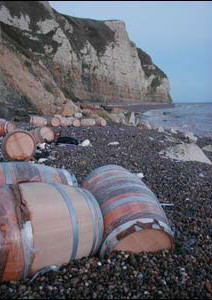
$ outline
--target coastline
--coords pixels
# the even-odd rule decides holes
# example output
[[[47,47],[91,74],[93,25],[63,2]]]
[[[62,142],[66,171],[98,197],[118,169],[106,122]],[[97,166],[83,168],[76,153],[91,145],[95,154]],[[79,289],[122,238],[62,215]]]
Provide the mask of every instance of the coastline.
[[[212,166],[204,163],[194,162],[177,162],[170,159],[164,159],[158,153],[165,148],[173,145],[173,142],[166,140],[166,134],[153,130],[141,129],[134,127],[111,122],[105,127],[91,127],[77,128],[71,127],[62,129],[62,135],[74,137],[78,140],[90,139],[92,147],[82,147],[74,145],[57,146],[53,143],[51,147],[51,152],[57,160],[47,160],[44,164],[60,168],[64,167],[72,171],[76,176],[80,186],[85,177],[94,169],[107,164],[114,164],[122,166],[134,173],[142,172],[145,176],[142,180],[155,194],[160,202],[170,204],[174,206],[164,206],[164,210],[172,228],[175,233],[175,240],[176,246],[174,251],[167,250],[156,253],[142,253],[136,254],[121,252],[116,253],[101,260],[98,256],[71,261],[57,272],[52,271],[44,274],[40,274],[31,282],[29,277],[25,280],[9,282],[0,284],[0,291],[1,299],[15,298],[34,299],[80,299],[127,299],[184,299],[212,299],[210,289],[212,282],[212,275],[210,267],[211,260],[212,216],[211,206],[212,174]],[[207,138],[201,138],[196,142],[201,148],[208,144],[212,144],[212,140]],[[28,124],[20,124],[21,128],[25,129],[30,128]],[[120,144],[116,146],[109,146],[108,144],[115,141]],[[212,160],[212,153],[205,153]]]
[[[156,103],[144,103],[140,104],[136,103],[137,104],[128,104],[122,105],[124,104],[116,105],[107,105],[107,107],[111,107],[112,108],[116,107],[126,110],[124,111],[139,113],[143,113],[150,110],[155,109],[159,109],[174,108],[175,104]]]

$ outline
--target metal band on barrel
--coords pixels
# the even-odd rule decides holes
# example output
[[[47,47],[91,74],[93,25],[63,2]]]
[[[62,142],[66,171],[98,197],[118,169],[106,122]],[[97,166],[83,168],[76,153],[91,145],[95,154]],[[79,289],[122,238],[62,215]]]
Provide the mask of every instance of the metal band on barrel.
[[[78,191],[84,196],[84,200],[85,199],[89,209],[91,213],[92,218],[93,230],[93,240],[92,247],[90,252],[90,256],[93,255],[94,250],[96,242],[97,235],[96,226],[96,220],[94,208],[92,204],[92,203],[89,198],[90,198],[89,195],[87,195],[86,191],[79,188]]]
[[[70,172],[64,169],[63,170],[64,174],[66,177],[68,184],[68,185],[73,186],[78,186],[77,180],[74,174],[70,174]]]
[[[29,273],[29,270],[31,266],[33,259],[34,250],[33,247],[33,235],[32,226],[30,221],[27,221],[24,225],[23,229],[21,230],[22,246],[23,244],[24,256],[25,264],[23,277],[25,280]]]
[[[114,231],[109,234],[103,243],[100,252],[100,256],[103,257],[111,252],[114,248],[118,242],[117,238],[116,238],[118,234],[122,232],[128,228],[134,225],[135,225],[135,227],[137,222],[146,223],[153,223],[154,221],[154,219],[144,218],[139,218],[141,219],[136,219],[125,223],[117,227]],[[172,230],[170,229],[168,225],[163,222],[159,221],[158,220],[159,225],[155,224],[152,225],[153,229],[161,229],[162,226],[164,230],[164,231],[172,237],[174,236],[174,234]],[[143,229],[139,227],[137,227],[136,231],[142,231]]]
[[[133,202],[136,203],[144,202],[156,205],[158,208],[162,209],[159,203],[151,199],[153,198],[149,197],[145,197],[143,200],[141,197],[137,196],[138,197],[129,197],[123,198],[117,201],[112,203],[107,206],[102,210],[103,216],[107,215],[109,212],[118,207],[124,204],[131,203]]]
[[[94,251],[93,256],[99,248],[101,244],[103,239],[104,229],[104,223],[102,213],[97,201],[90,191],[83,189],[85,193],[89,195],[89,199],[90,199],[92,203],[94,208],[97,212],[99,229],[98,232],[98,242]]]
[[[64,199],[69,211],[71,223],[72,223],[73,233],[73,245],[72,252],[70,256],[70,260],[72,260],[76,258],[78,246],[78,224],[77,219],[74,208],[71,202],[70,196],[66,193],[66,191],[61,188],[59,184],[57,184],[51,183],[52,186],[61,194],[63,199]]]

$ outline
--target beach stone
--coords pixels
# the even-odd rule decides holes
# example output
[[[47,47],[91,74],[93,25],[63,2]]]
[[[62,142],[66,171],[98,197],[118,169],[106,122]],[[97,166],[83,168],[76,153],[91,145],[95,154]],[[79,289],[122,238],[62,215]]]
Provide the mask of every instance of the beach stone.
[[[164,152],[164,150],[159,153],[173,159],[174,159],[182,161],[196,161],[205,163],[210,164],[212,164],[211,162],[206,156],[200,148],[195,144],[187,144],[183,143],[172,147],[167,148]]]
[[[161,133],[166,131],[164,129],[161,125],[158,129],[158,132],[162,132]]]
[[[202,150],[209,152],[212,152],[212,145],[207,145],[203,147]]]
[[[185,131],[184,136],[188,141],[190,143],[196,143],[197,141],[197,137],[195,136],[194,135],[192,132],[186,132]]]

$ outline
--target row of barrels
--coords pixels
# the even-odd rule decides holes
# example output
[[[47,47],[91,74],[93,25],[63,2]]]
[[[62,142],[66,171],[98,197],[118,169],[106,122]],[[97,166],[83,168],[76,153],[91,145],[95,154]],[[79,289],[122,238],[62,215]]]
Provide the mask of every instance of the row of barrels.
[[[6,135],[3,139],[2,144],[2,153],[5,159],[9,161],[13,160],[22,161],[27,161],[32,160],[34,156],[36,151],[36,145],[47,141],[48,142],[52,142],[55,138],[55,133],[52,127],[49,127],[45,126],[43,127],[39,127],[30,131],[19,129],[14,130]]]
[[[30,119],[30,124],[34,126],[41,127],[57,127],[61,126],[66,127],[72,126],[76,127],[85,126],[92,126],[96,125],[99,126],[103,126],[103,127],[107,125],[107,121],[103,118],[100,117],[96,119],[87,118],[81,119],[73,117],[64,117],[60,115],[56,115],[51,117],[31,116]],[[6,135],[6,134],[11,132],[16,129],[16,126],[14,122],[5,120],[6,119],[0,119],[0,137]]]
[[[103,257],[117,250],[129,251],[137,253],[144,251],[157,251],[170,248],[174,249],[173,233],[165,214],[156,197],[146,185],[135,175],[120,166],[112,165],[101,167],[93,171],[85,178],[82,187],[78,187],[72,176],[68,176],[63,170],[53,170],[49,167],[20,162],[2,163],[0,169],[0,195],[0,281],[15,280],[27,277],[47,266],[65,264],[74,259],[92,256],[98,253]]]
[[[35,116],[31,116],[30,120],[30,124],[36,126],[50,126],[55,127],[62,126],[66,127],[71,126],[77,127],[84,126],[92,126],[96,125],[101,126],[106,126],[107,124],[106,120],[105,119],[100,117],[96,119],[86,118],[82,119],[84,118],[66,117],[64,117],[60,115],[56,115],[52,117],[45,117]]]

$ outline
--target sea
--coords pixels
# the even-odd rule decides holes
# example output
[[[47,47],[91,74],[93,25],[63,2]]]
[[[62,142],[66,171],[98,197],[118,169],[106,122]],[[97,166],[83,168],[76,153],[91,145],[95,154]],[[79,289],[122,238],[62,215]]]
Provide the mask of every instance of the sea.
[[[212,138],[212,102],[210,103],[181,103],[175,104],[174,108],[153,109],[145,112],[141,115],[141,120],[147,122],[153,126],[153,128],[163,127],[165,129],[170,129],[172,128],[179,131],[183,132],[190,131],[200,137],[208,137]]]

